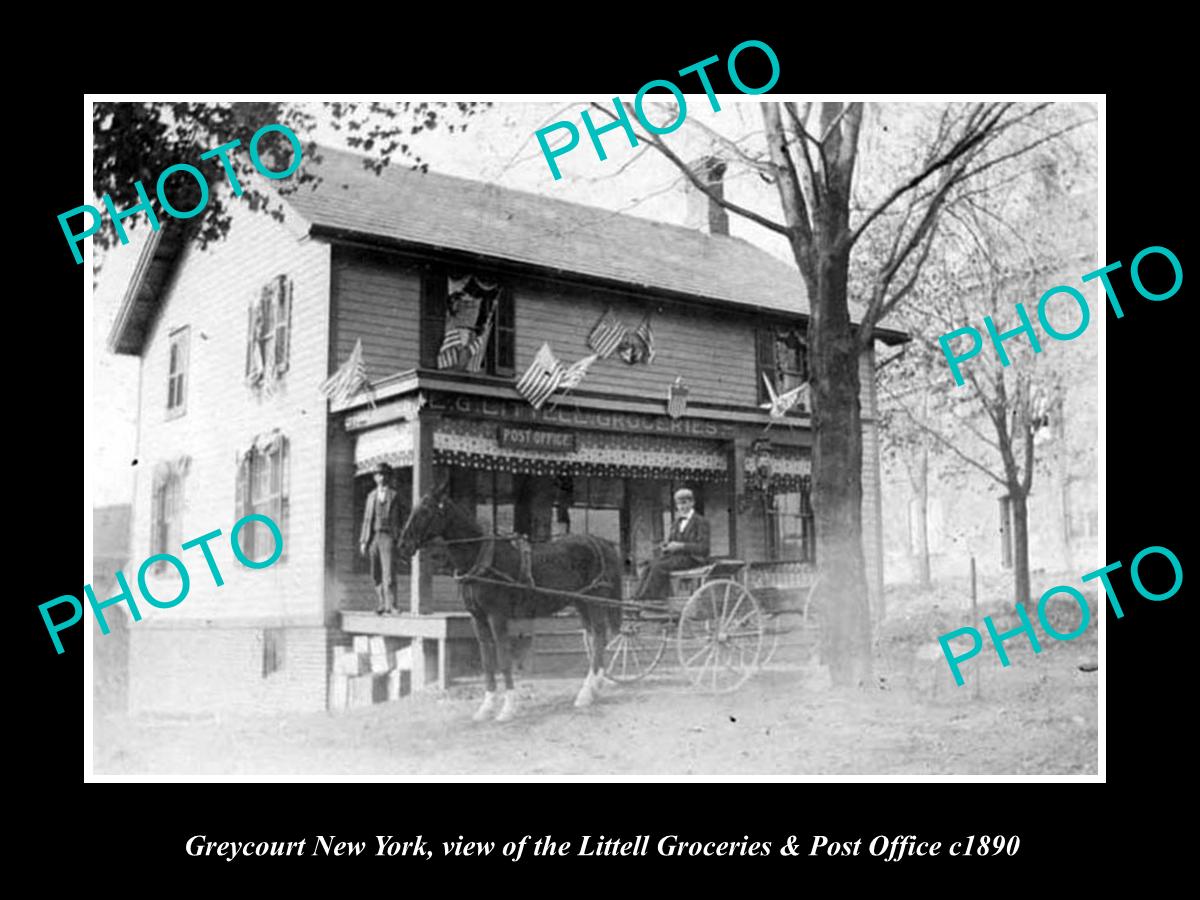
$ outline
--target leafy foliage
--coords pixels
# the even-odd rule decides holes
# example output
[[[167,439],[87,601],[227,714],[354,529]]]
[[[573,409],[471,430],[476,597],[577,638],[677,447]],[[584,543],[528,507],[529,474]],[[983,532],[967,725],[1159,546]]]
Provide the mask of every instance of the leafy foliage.
[[[154,192],[161,171],[182,162],[199,168],[210,184],[210,199],[203,213],[190,221],[201,248],[224,237],[231,223],[229,202],[247,203],[251,209],[282,219],[282,196],[320,184],[320,176],[304,166],[287,178],[267,184],[252,166],[249,151],[251,137],[265,125],[279,123],[291,129],[301,141],[304,159],[319,162],[321,158],[314,134],[322,122],[347,133],[347,145],[368,153],[363,166],[380,175],[391,163],[403,161],[424,172],[429,166],[414,149],[410,138],[443,125],[451,132],[466,130],[469,119],[490,103],[407,103],[395,104],[342,102],[313,105],[274,102],[202,103],[180,102],[121,103],[107,102],[93,105],[94,187],[98,198],[108,194],[119,212],[141,202],[134,183],[141,182],[161,221],[166,217]],[[265,166],[275,171],[285,170],[292,161],[292,146],[286,135],[272,131],[259,141],[259,152]],[[179,172],[167,179],[163,191],[175,209],[193,209],[200,201],[200,189],[193,177]],[[199,160],[202,154],[234,140],[241,143],[228,154],[244,193],[239,199],[216,187],[229,182],[219,159]],[[120,240],[108,221],[92,238],[101,252],[110,248]],[[146,226],[145,216],[138,215],[123,221],[127,231]]]

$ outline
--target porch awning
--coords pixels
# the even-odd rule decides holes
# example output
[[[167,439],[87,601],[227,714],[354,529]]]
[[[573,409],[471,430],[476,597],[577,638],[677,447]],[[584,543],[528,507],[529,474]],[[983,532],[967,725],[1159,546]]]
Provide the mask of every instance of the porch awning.
[[[499,447],[495,423],[481,423],[464,420],[445,420],[434,435],[435,464],[485,468],[525,474],[561,474],[643,478],[668,478],[719,481],[727,479],[727,456],[720,442],[651,435],[595,432],[583,430],[576,432],[576,450],[560,454],[533,448]]]
[[[399,468],[413,465],[413,445],[411,424],[407,422],[400,422],[361,432],[357,435],[355,449],[356,474],[361,475],[370,471],[381,462],[385,462],[394,467]]]

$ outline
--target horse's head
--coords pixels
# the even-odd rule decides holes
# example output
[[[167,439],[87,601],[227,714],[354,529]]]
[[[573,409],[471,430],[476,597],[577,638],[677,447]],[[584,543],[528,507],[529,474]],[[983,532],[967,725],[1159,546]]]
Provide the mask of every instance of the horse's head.
[[[449,479],[447,478],[422,497],[414,507],[402,531],[398,548],[402,558],[409,558],[433,539],[444,535],[449,519],[447,514],[451,505],[449,497]]]

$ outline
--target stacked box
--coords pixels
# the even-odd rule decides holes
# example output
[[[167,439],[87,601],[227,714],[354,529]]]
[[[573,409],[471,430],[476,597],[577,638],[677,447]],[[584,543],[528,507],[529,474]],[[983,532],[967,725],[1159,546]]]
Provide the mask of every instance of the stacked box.
[[[334,664],[334,670],[336,674],[348,676],[359,676],[369,671],[369,663],[366,656],[348,648],[339,648],[335,651]]]
[[[372,652],[370,647],[371,637],[367,635],[355,635],[353,639],[353,652],[357,654],[368,655]]]
[[[412,649],[411,645],[398,650],[394,654],[394,666],[396,670],[412,671]]]
[[[372,653],[370,657],[370,672],[377,674],[386,673],[390,671],[394,668],[394,658],[392,653],[385,651],[381,653]]]
[[[348,707],[353,708],[369,706],[387,699],[388,689],[386,676],[381,678],[373,673],[348,678]]]
[[[411,692],[411,672],[399,669],[395,669],[388,673],[386,680],[387,684],[387,699],[392,701],[397,700]]]
[[[371,656],[381,655],[386,653],[388,649],[386,639],[383,635],[369,636],[369,652]]]

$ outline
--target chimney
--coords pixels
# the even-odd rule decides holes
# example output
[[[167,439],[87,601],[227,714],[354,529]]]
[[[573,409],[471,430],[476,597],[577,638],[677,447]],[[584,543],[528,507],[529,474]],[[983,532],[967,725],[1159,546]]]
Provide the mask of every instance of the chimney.
[[[728,211],[694,185],[690,180],[685,180],[686,210],[685,225],[715,235],[729,235]],[[688,167],[701,181],[710,186],[717,197],[723,198],[723,179],[726,169],[726,163],[718,157],[706,155]]]

